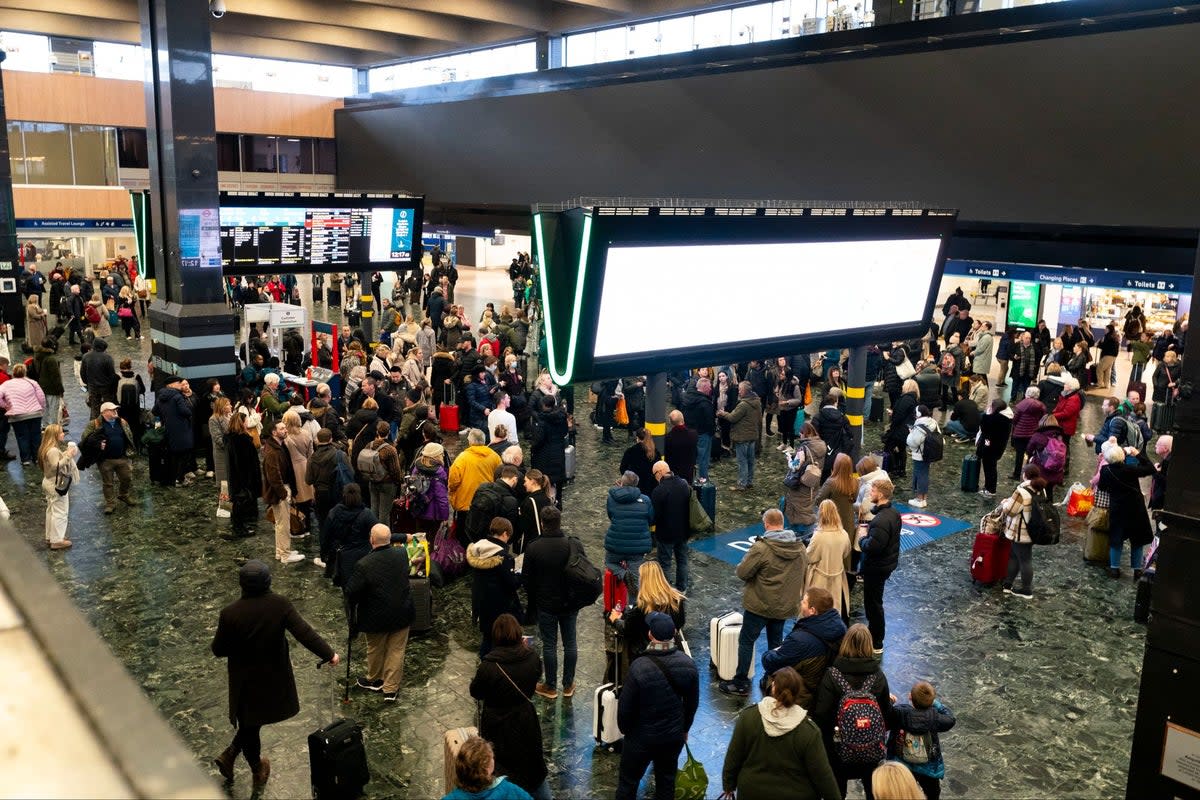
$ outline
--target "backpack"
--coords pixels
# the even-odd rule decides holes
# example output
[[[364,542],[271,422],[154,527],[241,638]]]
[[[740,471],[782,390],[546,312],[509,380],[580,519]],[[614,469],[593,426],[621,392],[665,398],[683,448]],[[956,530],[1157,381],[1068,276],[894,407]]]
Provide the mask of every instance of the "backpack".
[[[84,306],[84,316],[89,323],[94,325],[100,323],[101,319],[100,313],[96,306],[89,303]]]
[[[849,766],[874,766],[885,759],[887,732],[881,708],[872,692],[875,680],[874,674],[858,689],[852,688],[841,671],[831,666],[828,673],[842,694],[835,716],[834,748],[842,764]]]
[[[568,557],[563,573],[564,602],[569,610],[576,611],[590,606],[599,598],[603,588],[603,576],[601,571],[587,559],[582,543],[575,537],[568,537]]]
[[[1131,416],[1128,416],[1120,418],[1124,425],[1126,432],[1126,446],[1132,447],[1140,451],[1144,449],[1145,441],[1138,421]]]
[[[378,450],[370,447],[365,447],[357,456],[356,464],[358,471],[366,480],[377,483],[384,481],[389,477],[386,467],[382,464]]]
[[[353,472],[344,453],[338,451],[335,456],[334,484],[335,498],[335,502],[341,502],[341,500],[345,487],[356,482]]]
[[[24,364],[26,368],[26,377],[31,380],[38,381],[39,377],[39,372],[37,368],[36,362],[33,357],[25,359]]]
[[[897,745],[897,751],[902,761],[907,764],[928,764],[932,757],[932,736],[928,733],[918,734],[902,730],[896,733]]]
[[[128,413],[140,409],[140,399],[137,387],[136,378],[121,378],[118,382],[116,395],[118,405],[122,411]]]
[[[62,319],[70,319],[72,316],[70,296],[65,294],[59,301],[58,316]]]
[[[947,352],[942,355],[939,370],[940,374],[944,377],[952,377],[956,370],[957,364],[957,360],[952,353]]]
[[[431,484],[429,476],[418,471],[412,473],[405,478],[404,492],[407,508],[415,515],[424,511],[428,504],[428,494]]]
[[[940,431],[935,428],[932,429],[921,426],[925,432],[925,436],[922,445],[922,460],[926,463],[935,463],[943,459],[944,453],[944,439]]]
[[[1066,446],[1060,438],[1050,436],[1047,440],[1045,447],[1034,457],[1034,462],[1047,471],[1054,473],[1060,472],[1064,468],[1066,461]]]
[[[1057,544],[1060,539],[1061,524],[1057,509],[1053,505],[1050,500],[1041,493],[1031,493],[1032,497],[1026,529],[1032,543],[1038,545],[1048,545]]]

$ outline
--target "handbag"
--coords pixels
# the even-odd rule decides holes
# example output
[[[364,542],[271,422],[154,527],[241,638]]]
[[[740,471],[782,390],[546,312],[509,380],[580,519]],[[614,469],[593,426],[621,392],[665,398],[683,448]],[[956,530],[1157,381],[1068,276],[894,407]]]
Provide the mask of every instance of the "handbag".
[[[675,785],[675,800],[704,800],[707,796],[707,791],[709,782],[703,764],[694,758],[689,744],[685,742],[686,758],[684,765],[678,770]]]
[[[134,317],[132,308],[128,306],[122,306],[117,312],[118,318],[123,319],[130,318]]]
[[[895,367],[897,375],[902,381],[911,378],[916,374],[916,370],[911,361],[907,358],[899,365]]]
[[[1087,515],[1086,522],[1089,528],[1099,533],[1107,533],[1110,528],[1109,510],[1107,506],[1101,507],[1098,503],[1091,508]]]
[[[55,490],[59,496],[63,496],[67,495],[73,483],[73,479],[67,457],[65,454],[56,471],[55,484]]]
[[[1111,502],[1110,493],[1106,490],[1097,489],[1094,490],[1093,505],[1094,508],[1098,508],[1107,509],[1111,507]]]
[[[714,530],[714,523],[701,504],[695,492],[691,492],[690,496],[689,511],[689,529],[694,532],[705,532]]]
[[[624,397],[620,397],[616,402],[613,415],[614,421],[618,426],[627,426],[630,421],[626,401]]]
[[[998,535],[1003,531],[1003,513],[998,507],[987,514],[981,519],[980,530],[983,533]]]

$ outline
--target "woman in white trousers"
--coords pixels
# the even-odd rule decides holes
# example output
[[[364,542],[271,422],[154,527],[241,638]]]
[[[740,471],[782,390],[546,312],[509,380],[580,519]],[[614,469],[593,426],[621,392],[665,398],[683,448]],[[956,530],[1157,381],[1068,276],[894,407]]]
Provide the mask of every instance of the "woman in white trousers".
[[[46,426],[38,452],[38,463],[43,470],[42,486],[47,502],[45,526],[45,538],[51,550],[62,550],[72,546],[72,542],[66,538],[68,519],[70,491],[60,495],[56,487],[60,471],[69,481],[72,490],[80,477],[76,463],[79,452],[75,444],[70,442],[64,450],[62,443],[65,438],[65,433],[59,424]]]

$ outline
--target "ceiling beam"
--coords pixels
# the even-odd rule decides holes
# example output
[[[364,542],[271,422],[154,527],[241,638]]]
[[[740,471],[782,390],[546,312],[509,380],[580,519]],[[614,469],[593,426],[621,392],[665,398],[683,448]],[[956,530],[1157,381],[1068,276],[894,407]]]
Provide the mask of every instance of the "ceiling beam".
[[[299,22],[288,19],[272,19],[255,16],[247,16],[230,12],[219,20],[213,20],[212,33],[229,33],[258,38],[305,42],[355,50],[374,51],[391,58],[404,57],[412,53],[413,39],[395,34],[307,22]]]
[[[284,60],[352,67],[363,67],[388,59],[387,54],[301,41],[291,41],[279,39],[267,39],[228,33],[214,33],[212,37],[213,51],[225,54],[259,58]]]
[[[253,17],[344,27],[359,30],[397,34],[415,38],[451,43],[462,41],[470,36],[474,27],[472,23],[438,14],[355,2],[332,3],[319,0],[226,0],[229,15],[242,18]],[[214,23],[214,29],[226,20],[222,19]]]
[[[430,12],[444,16],[509,25],[535,32],[544,32],[550,29],[551,7],[549,0],[455,0],[451,3],[446,0],[347,0],[355,4],[384,6],[388,8]]]
[[[596,9],[617,17],[637,14],[639,10],[637,5],[631,0],[558,0],[564,4]]]
[[[138,22],[138,10],[136,0],[55,0],[51,3],[44,0],[0,0],[0,9],[39,11],[46,11],[52,8],[52,13],[77,16],[94,19],[98,21]],[[6,14],[1,24],[6,28],[10,27]],[[58,30],[41,32],[60,35]]]
[[[2,16],[2,27],[6,30],[85,39],[120,42],[140,43],[140,25],[135,22],[114,21],[64,14],[36,11],[13,10],[4,12]]]

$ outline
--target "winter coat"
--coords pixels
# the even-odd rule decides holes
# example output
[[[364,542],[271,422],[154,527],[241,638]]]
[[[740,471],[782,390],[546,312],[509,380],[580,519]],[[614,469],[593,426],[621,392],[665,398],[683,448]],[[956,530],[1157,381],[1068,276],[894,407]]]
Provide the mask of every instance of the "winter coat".
[[[941,378],[934,366],[928,366],[916,374],[914,380],[918,383],[919,395],[919,404],[925,405],[931,409],[939,407],[941,392]]]
[[[768,676],[784,667],[793,667],[803,680],[803,688],[797,699],[797,704],[806,709],[810,708],[827,666],[836,654],[847,628],[836,607],[819,614],[798,618],[790,633],[779,647],[767,650],[763,656],[763,669]]]
[[[976,451],[979,458],[999,459],[1007,448],[1012,426],[1012,421],[1006,414],[997,412],[981,414]]]
[[[805,584],[807,588],[819,587],[828,590],[834,599],[834,609],[843,614],[849,614],[849,591],[848,574],[851,568],[851,540],[841,528],[831,529],[818,528],[813,534],[807,547],[807,556],[808,564]]]
[[[309,458],[314,454],[314,441],[312,435],[304,429],[300,429],[297,433],[289,433],[285,439],[284,445],[291,462],[296,488],[293,498],[293,502],[298,503],[308,502],[314,499],[315,495],[312,485],[306,480],[307,465]]]
[[[752,393],[739,399],[737,406],[728,415],[725,419],[730,425],[730,440],[733,444],[758,440],[758,428],[761,418],[762,408],[760,399]]]
[[[530,449],[530,463],[532,468],[539,470],[548,477],[554,486],[561,487],[566,480],[565,448],[569,434],[569,429],[566,411],[558,406],[547,413],[535,410]]]
[[[841,494],[834,486],[833,479],[829,478],[821,486],[813,502],[813,511],[814,517],[818,517],[820,503],[825,499],[831,499],[837,508],[843,528],[848,538],[855,536],[855,522],[854,503],[857,497],[857,483],[853,494]]]
[[[698,705],[699,679],[695,663],[683,652],[672,647],[664,652],[652,651],[633,661],[618,700],[618,726],[628,740],[648,745],[682,745],[693,722]],[[663,672],[670,675],[682,694],[677,693]],[[662,670],[653,663],[650,659],[655,659]]]
[[[1059,486],[1063,484],[1064,478],[1065,463],[1056,470],[1052,471],[1046,467],[1038,457],[1051,438],[1059,439],[1069,449],[1069,442],[1065,439],[1063,429],[1058,425],[1040,426],[1030,438],[1026,448],[1027,457],[1039,466],[1042,476],[1050,486]]]
[[[194,435],[192,421],[193,410],[189,401],[178,389],[168,386],[160,390],[156,395],[155,412],[160,418],[166,431],[167,444],[170,451],[175,453],[191,451],[194,447]]]
[[[681,411],[684,415],[686,426],[697,432],[698,435],[713,435],[716,429],[715,420],[715,406],[711,397],[702,393],[694,388],[690,388],[683,394]]]
[[[648,496],[652,494],[657,485],[657,481],[653,474],[653,464],[661,458],[660,454],[656,448],[652,457],[647,457],[643,446],[639,443],[635,443],[626,449],[622,457],[619,467],[619,472],[631,471],[638,475],[639,480],[638,487],[642,493]]]
[[[344,588],[350,611],[353,631],[368,633],[385,633],[403,630],[412,624],[415,612],[409,582],[410,566],[406,548],[394,547],[389,543],[372,551],[357,561]]]
[[[372,551],[370,543],[370,530],[378,521],[370,508],[364,505],[347,506],[339,502],[330,511],[323,525],[321,536],[322,559],[326,562],[325,575],[339,586],[345,586],[359,561]]]
[[[1033,435],[1046,412],[1045,405],[1037,398],[1025,398],[1016,404],[1013,410],[1013,426],[1012,435],[1013,439],[1027,438]]]
[[[522,613],[517,591],[521,578],[514,573],[515,561],[506,544],[489,537],[472,543],[466,549],[467,564],[476,571],[472,574],[472,620],[479,624],[481,630],[489,632],[496,619],[504,613],[510,613],[521,619]]]
[[[841,797],[823,742],[820,729],[801,706],[795,704],[785,712],[778,708],[774,697],[764,697],[759,703],[743,710],[736,718],[732,737],[726,751],[722,773],[722,785],[725,792],[735,791],[739,800],[771,800],[782,797],[798,800],[830,800]]]
[[[227,434],[225,440],[225,452],[227,460],[229,493],[232,499],[240,493],[248,493],[253,500],[253,505],[257,509],[257,500],[262,494],[262,476],[257,448],[249,434]]]
[[[263,488],[262,499],[269,505],[275,505],[285,500],[287,496],[286,489],[290,488],[295,494],[295,477],[290,456],[273,436],[265,436],[262,441],[262,462]]]
[[[881,669],[879,657],[847,657],[837,656],[830,667],[837,669],[852,688],[860,688],[873,677],[872,693],[881,710],[885,724],[889,730],[894,729],[896,715],[894,711],[887,679]],[[818,689],[811,714],[821,729],[831,765],[837,767],[836,751],[831,747],[834,727],[843,692],[838,687],[831,672],[827,670]]]
[[[834,406],[825,405],[821,408],[813,421],[820,437],[828,446],[827,458],[831,459],[840,453],[851,453],[853,446],[852,435],[847,417],[843,412]]]
[[[493,648],[481,661],[469,687],[471,696],[481,702],[479,735],[493,744],[495,763],[494,775],[503,775],[511,782],[531,793],[539,787],[547,775],[540,723],[532,698],[541,673],[542,663],[536,652],[521,642],[516,645]]]
[[[467,511],[478,487],[482,484],[491,482],[494,477],[495,469],[501,465],[500,457],[492,450],[485,445],[473,445],[460,452],[451,465],[448,475],[448,488],[450,503],[456,511]]]
[[[911,394],[902,394],[892,409],[892,414],[888,429],[884,439],[885,444],[897,447],[904,445],[908,435],[910,426],[916,421],[916,409],[919,404],[918,397]]]
[[[971,352],[972,373],[986,375],[990,373],[992,364],[994,337],[991,332],[981,330],[977,336]]]
[[[1068,439],[1076,434],[1080,414],[1083,402],[1083,394],[1081,390],[1076,391],[1061,395],[1055,410],[1055,416],[1062,428],[1064,434]]]
[[[686,599],[680,599],[678,608],[673,611],[668,607],[659,608],[645,607],[639,604],[627,607],[621,617],[614,622],[613,626],[620,635],[624,646],[624,662],[621,668],[621,674],[627,674],[629,663],[646,652],[649,644],[649,628],[646,622],[646,616],[656,611],[666,614],[672,618],[677,631],[676,646],[686,623]]]
[[[1153,382],[1154,386],[1152,393],[1153,402],[1158,403],[1174,402],[1174,390],[1168,385],[1174,383],[1178,385],[1181,375],[1181,362],[1169,365],[1161,361],[1155,367]]]
[[[501,480],[497,479],[480,485],[473,496],[465,521],[464,530],[470,541],[478,541],[488,536],[490,524],[495,517],[503,517],[511,523],[514,538],[520,528],[520,508],[518,499],[512,488]]]
[[[655,523],[654,538],[660,543],[671,544],[686,541],[691,534],[690,515],[692,488],[686,481],[673,474],[667,474],[656,486],[650,496],[653,504]]]
[[[57,352],[43,345],[35,349],[34,362],[37,373],[37,381],[46,396],[57,396],[61,397],[64,393],[60,364]]]
[[[311,486],[315,498],[319,500],[324,497],[331,506],[342,498],[333,496],[336,486],[336,471],[339,452],[332,443],[316,445],[312,455],[308,458],[305,470],[304,481]]]
[[[814,514],[815,498],[820,484],[810,487],[800,483],[795,488],[785,487],[784,494],[784,514],[787,524],[798,526],[812,525],[816,518]],[[795,446],[797,455],[803,452],[806,464],[811,460],[812,464],[823,470],[828,451],[827,445],[819,437],[800,439]],[[798,463],[794,458],[792,463]]]
[[[214,481],[219,489],[223,481],[228,487],[228,460],[225,450],[225,436],[228,426],[228,418],[223,418],[213,415],[208,418],[207,426],[213,450]]]
[[[760,536],[742,558],[735,571],[736,576],[745,583],[743,591],[743,607],[748,611],[770,619],[781,620],[795,617],[804,591],[807,568],[807,553],[803,542],[790,530],[766,532]]]
[[[1034,494],[1029,481],[1023,481],[1014,491],[1012,495],[1001,502],[1000,508],[1003,513],[1005,526],[1004,536],[1015,543],[1030,544],[1032,540],[1027,529]]]
[[[868,525],[868,533],[860,542],[862,557],[859,569],[860,574],[888,576],[897,567],[902,529],[900,516],[890,502],[875,506],[873,516]]]
[[[465,394],[468,406],[468,415],[469,427],[487,431],[487,416],[494,406],[490,385],[486,382],[481,382],[477,378],[467,385]]]
[[[915,423],[907,436],[906,443],[910,455],[913,461],[924,461],[923,451],[926,438],[929,433],[940,432],[940,428],[932,417],[921,417]]]
[[[447,473],[443,464],[430,465],[423,459],[419,459],[411,471],[411,475],[422,475],[429,478],[429,488],[425,495],[425,506],[416,515],[417,519],[444,521],[450,519],[450,505],[447,486]]]
[[[670,466],[673,473],[690,484],[693,479],[697,454],[698,433],[684,425],[673,426],[665,435],[663,451],[664,458]]]
[[[26,338],[28,343],[35,351],[42,343],[47,334],[47,312],[39,306],[33,305],[26,305]]]
[[[14,421],[41,417],[46,407],[45,394],[38,383],[28,378],[10,378],[0,385],[0,408],[5,410],[8,421]]]
[[[235,724],[256,727],[289,719],[299,713],[299,703],[285,631],[325,662],[330,660],[335,652],[299,614],[289,600],[273,592],[260,595],[247,595],[222,609],[211,648],[215,656],[228,658],[229,720]]]
[[[963,398],[956,403],[951,414],[951,419],[959,422],[969,434],[974,435],[978,430],[981,416],[979,408],[971,398]]]
[[[609,489],[606,504],[607,515],[610,523],[605,535],[604,544],[606,553],[616,557],[643,556],[651,550],[653,545],[650,528],[654,520],[654,509],[651,499],[634,486],[614,486]]]
[[[1054,413],[1056,409],[1056,405],[1064,389],[1064,385],[1060,377],[1051,376],[1047,376],[1037,383],[1039,390],[1039,399],[1043,404],[1046,409],[1046,413]]]
[[[903,381],[899,376],[897,368],[902,365],[907,358],[906,350],[902,347],[895,347],[890,350],[888,358],[883,361],[880,377],[884,384],[884,391],[890,395],[897,394],[902,390]]]
[[[1104,464],[1101,468],[1098,489],[1109,492],[1110,497],[1109,520],[1109,540],[1111,546],[1120,546],[1127,538],[1133,546],[1145,546],[1153,540],[1153,533],[1139,482],[1140,478],[1155,474],[1155,468],[1143,452],[1139,452],[1135,465],[1125,462],[1114,464]]]
[[[944,779],[944,761],[938,733],[948,731],[954,727],[956,720],[953,712],[936,699],[931,707],[924,709],[918,709],[907,703],[897,704],[894,708],[896,719],[896,732],[905,731],[911,734],[928,734],[931,742],[928,762],[920,764],[910,764],[903,762],[913,773],[938,780]],[[889,747],[889,758],[900,760],[899,736],[893,735]]]
[[[546,532],[526,546],[523,567],[522,576],[531,608],[557,615],[565,614],[575,610],[565,607],[565,588],[563,574],[569,555],[569,541],[562,531],[552,533]]]

